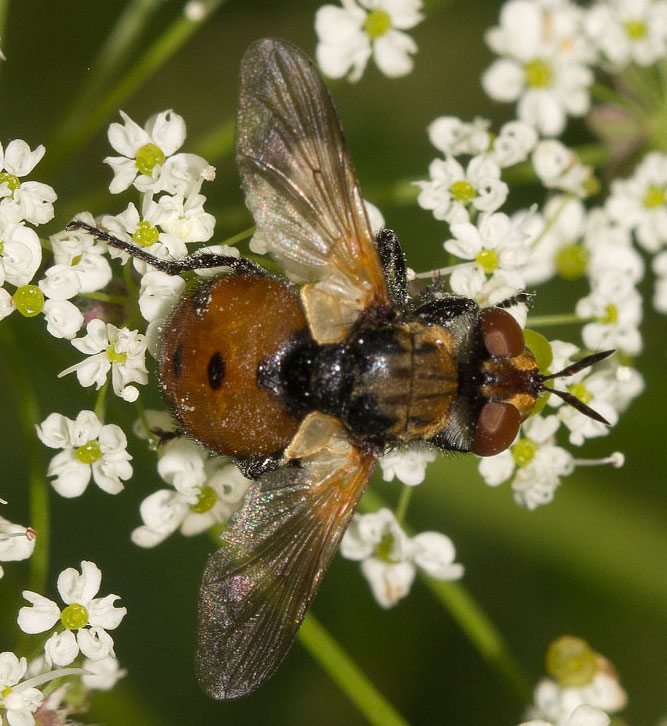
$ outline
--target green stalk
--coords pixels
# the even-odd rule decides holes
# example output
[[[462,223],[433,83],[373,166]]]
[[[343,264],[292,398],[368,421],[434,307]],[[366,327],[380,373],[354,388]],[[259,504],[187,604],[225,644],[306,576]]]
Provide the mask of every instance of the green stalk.
[[[495,625],[461,582],[445,582],[433,579],[419,571],[420,578],[445,608],[474,647],[505,681],[523,702],[530,703],[532,699],[532,693],[530,683]],[[371,490],[367,490],[359,507],[366,511],[376,511],[385,505],[380,496]],[[412,536],[409,528],[403,524],[403,529]]]
[[[527,327],[533,328],[538,327],[544,327],[569,324],[583,324],[594,321],[595,317],[589,318],[582,318],[574,313],[566,313],[561,314],[538,316],[529,316],[527,322]]]
[[[198,28],[225,0],[201,0],[206,7],[202,18],[194,21],[182,16],[178,18],[165,30],[107,94],[82,118],[67,132],[57,136],[53,143],[50,154],[46,156],[40,168],[46,167],[46,173],[52,173],[76,152],[84,146],[108,118],[124,104],[141,86],[144,82],[178,51]]]
[[[28,589],[38,592],[45,592],[49,563],[50,523],[48,485],[45,475],[45,464],[42,447],[36,435],[35,427],[41,420],[35,389],[29,376],[15,336],[12,330],[12,321],[5,320],[0,327],[0,351],[4,354],[15,391],[21,437],[25,444],[25,453],[28,470],[29,520],[30,526],[38,533],[35,547],[29,563]]]
[[[346,695],[350,699],[373,726],[408,726],[408,722],[403,718],[375,687],[348,655],[319,622],[311,612],[304,620],[298,633],[298,640],[310,654],[332,678]]]
[[[152,16],[162,6],[162,0],[131,0],[127,5],[106,38],[91,69],[78,90],[72,106],[64,121],[58,125],[61,134],[66,135],[73,132],[100,96],[104,87],[136,46],[140,36],[148,24]]]

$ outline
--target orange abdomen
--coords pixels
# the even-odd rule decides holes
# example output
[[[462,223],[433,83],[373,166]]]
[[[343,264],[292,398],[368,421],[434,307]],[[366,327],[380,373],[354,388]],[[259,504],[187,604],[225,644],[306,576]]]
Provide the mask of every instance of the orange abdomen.
[[[272,355],[307,325],[298,299],[291,287],[281,281],[255,274],[241,274],[218,278],[202,284],[179,302],[164,327],[158,363],[162,394],[186,432],[206,446],[223,455],[242,456],[271,454],[285,448],[296,432],[299,421],[289,414],[281,400],[274,393],[257,387],[258,364]]]

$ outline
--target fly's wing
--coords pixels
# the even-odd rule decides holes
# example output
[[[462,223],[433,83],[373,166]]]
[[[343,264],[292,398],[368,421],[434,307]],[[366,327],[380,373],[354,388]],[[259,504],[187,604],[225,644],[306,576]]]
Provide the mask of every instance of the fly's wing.
[[[313,336],[319,343],[334,342],[343,338],[363,310],[372,305],[389,305],[388,290],[361,194],[333,104],[319,73],[302,51],[285,41],[264,39],[251,46],[242,61],[236,147],[236,158],[248,206],[256,222],[258,236],[292,279],[299,282],[312,282],[302,289],[302,298]]]
[[[302,459],[299,466],[288,466],[265,475],[252,485],[246,500],[221,548],[210,557],[202,582],[199,613],[199,628],[196,664],[198,678],[204,690],[216,699],[231,700],[252,692],[271,676],[288,650],[362,494],[375,461],[375,455],[366,455],[346,440],[339,427],[318,450]]]

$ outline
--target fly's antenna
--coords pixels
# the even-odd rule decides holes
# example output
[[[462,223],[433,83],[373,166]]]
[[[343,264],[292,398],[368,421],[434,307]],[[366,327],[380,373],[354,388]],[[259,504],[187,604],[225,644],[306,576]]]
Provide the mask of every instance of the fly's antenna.
[[[545,382],[552,379],[571,376],[586,368],[591,366],[613,354],[616,350],[609,350],[592,354],[564,368],[560,371],[549,375],[537,374],[535,380],[538,392],[546,391],[557,396],[581,413],[594,420],[607,425],[611,425],[606,419],[571,393],[548,387]]]

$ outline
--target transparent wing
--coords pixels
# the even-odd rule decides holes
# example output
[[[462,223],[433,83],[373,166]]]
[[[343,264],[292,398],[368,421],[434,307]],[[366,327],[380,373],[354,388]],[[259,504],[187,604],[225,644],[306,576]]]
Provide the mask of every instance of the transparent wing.
[[[321,77],[309,59],[295,46],[280,40],[264,39],[250,47],[242,61],[236,148],[236,158],[248,206],[256,222],[258,235],[271,255],[283,265],[288,275],[296,281],[316,282],[305,287],[304,302],[315,338],[325,343],[343,338],[362,310],[372,305],[390,303],[387,287],[360,191],[335,110]]]
[[[335,432],[327,443],[315,453],[301,460],[300,466],[289,466],[263,476],[253,485],[220,550],[211,555],[202,581],[196,666],[201,686],[215,699],[228,700],[240,697],[256,689],[275,671],[293,640],[362,494],[376,458],[363,453]]]

